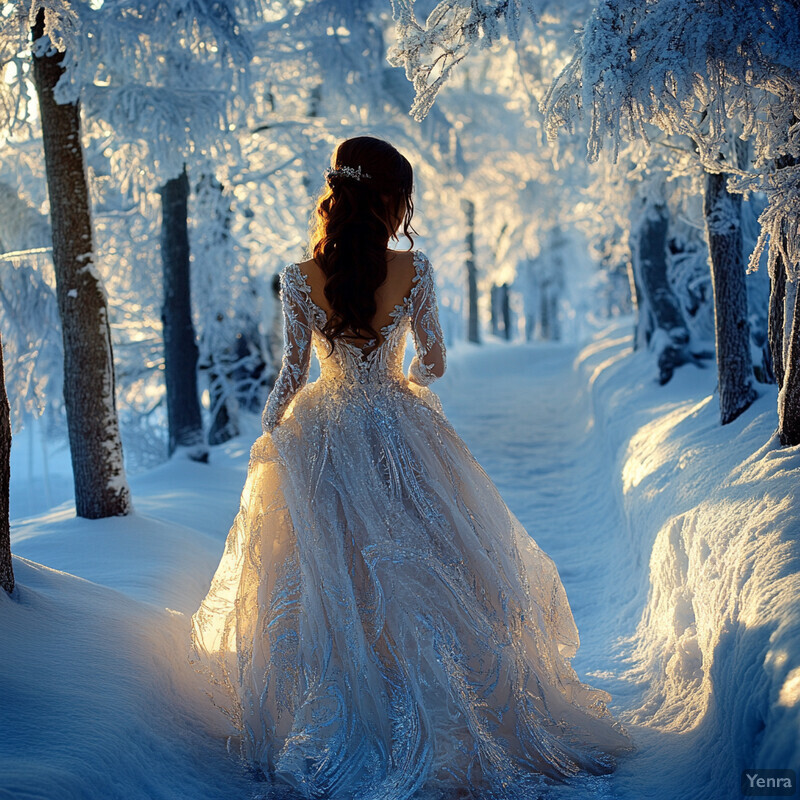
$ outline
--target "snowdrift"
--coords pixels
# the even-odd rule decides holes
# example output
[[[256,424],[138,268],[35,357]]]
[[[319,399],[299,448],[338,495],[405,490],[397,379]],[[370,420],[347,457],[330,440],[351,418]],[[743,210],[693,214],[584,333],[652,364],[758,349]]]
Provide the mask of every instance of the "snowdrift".
[[[574,366],[584,372],[591,393],[596,424],[603,430],[615,479],[629,547],[643,568],[637,580],[633,575],[623,619],[638,619],[635,629],[619,637],[630,667],[623,676],[641,686],[640,704],[623,713],[623,720],[659,733],[659,746],[636,767],[639,790],[652,789],[654,796],[720,799],[739,797],[742,769],[795,768],[800,761],[800,512],[797,491],[800,480],[800,448],[781,448],[775,434],[777,387],[758,384],[759,398],[742,416],[724,427],[720,425],[714,363],[705,370],[690,366],[679,369],[668,386],[657,386],[649,353],[632,351],[632,338],[619,326],[602,331],[579,355]],[[664,759],[674,763],[666,778]]]

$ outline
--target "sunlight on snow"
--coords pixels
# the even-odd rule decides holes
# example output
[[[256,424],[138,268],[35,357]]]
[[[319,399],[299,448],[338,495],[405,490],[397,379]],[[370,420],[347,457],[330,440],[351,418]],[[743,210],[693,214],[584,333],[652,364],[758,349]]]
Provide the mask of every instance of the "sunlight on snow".
[[[596,380],[602,373],[616,362],[621,361],[628,357],[633,351],[633,347],[628,347],[621,350],[600,363],[595,367],[589,378],[589,386],[593,386]]]
[[[623,492],[626,494],[646,477],[654,472],[665,463],[673,459],[675,454],[668,447],[656,448],[655,444],[664,442],[672,431],[680,422],[698,412],[714,398],[711,394],[696,404],[682,404],[672,412],[668,412],[642,428],[638,432],[630,441],[623,470]],[[678,466],[682,468],[685,462],[681,461]],[[642,456],[641,452],[647,454]]]
[[[800,703],[800,667],[796,667],[789,674],[781,689],[778,700],[779,705],[790,707]]]

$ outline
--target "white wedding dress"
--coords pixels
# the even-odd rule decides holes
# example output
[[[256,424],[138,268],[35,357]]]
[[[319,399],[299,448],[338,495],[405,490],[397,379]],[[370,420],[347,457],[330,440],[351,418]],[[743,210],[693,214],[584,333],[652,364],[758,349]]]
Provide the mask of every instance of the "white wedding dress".
[[[280,272],[286,341],[282,368],[263,415],[264,434],[254,443],[240,506],[207,597],[192,618],[191,658],[208,679],[209,695],[230,720],[226,724],[241,755],[275,787],[285,787],[292,797],[358,800],[448,796],[441,791],[467,786],[477,798],[526,796],[518,793],[582,773],[603,774],[614,770],[616,755],[634,749],[627,732],[607,709],[608,693],[581,682],[570,663],[580,640],[556,566],[527,533],[446,418],[436,395],[422,385],[432,381],[430,354],[445,358],[431,267],[425,255],[416,252],[413,289],[382,332],[381,344],[367,351],[338,339],[331,357],[321,329],[326,320],[297,264]],[[412,332],[416,349],[407,380],[402,370],[407,333]],[[312,342],[322,367],[319,380],[306,384]]]

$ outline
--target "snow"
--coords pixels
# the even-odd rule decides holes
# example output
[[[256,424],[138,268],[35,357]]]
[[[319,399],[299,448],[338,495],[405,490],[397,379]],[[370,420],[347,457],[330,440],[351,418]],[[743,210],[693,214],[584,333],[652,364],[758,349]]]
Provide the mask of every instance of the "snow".
[[[719,426],[714,368],[681,367],[666,387],[656,384],[648,351],[633,352],[630,317],[598,330],[582,347],[571,344],[458,344],[448,352],[448,372],[435,385],[448,416],[529,532],[557,563],[582,638],[573,664],[582,678],[612,693],[612,711],[624,721],[639,748],[612,776],[597,781],[590,796],[605,798],[736,798],[743,769],[788,768],[797,764],[800,699],[800,613],[797,607],[800,516],[793,494],[800,470],[799,448],[779,448],[775,438],[777,388],[761,386],[755,404],[728,426]],[[209,465],[178,458],[130,479],[136,512],[126,518],[76,520],[70,499],[46,510],[29,497],[26,517],[11,521],[18,602],[0,595],[0,646],[4,655],[4,737],[0,746],[0,793],[31,798],[248,798],[259,790],[226,754],[221,723],[183,657],[191,615],[205,594],[238,505],[251,443],[260,431],[257,415],[242,416],[243,436],[213,450]],[[552,797],[584,799],[587,793],[564,788]],[[54,472],[64,467],[51,457]]]
[[[780,696],[793,697],[793,671],[800,657],[797,598],[800,587],[797,537],[800,530],[800,513],[793,496],[800,471],[798,448],[780,448],[775,432],[777,387],[759,385],[760,396],[744,414],[724,427],[719,425],[715,370],[683,367],[665,387],[656,387],[648,376],[646,354],[628,354],[629,341],[600,341],[580,354],[580,367],[590,378],[598,427],[602,429],[616,485],[616,496],[623,520],[621,548],[636,554],[637,579],[621,583],[620,608],[626,623],[617,630],[631,659],[623,678],[637,682],[642,691],[623,717],[645,727],[655,749],[639,754],[643,765],[652,758],[654,767],[630,778],[645,795],[662,787],[656,763],[668,760],[675,764],[669,778],[672,797],[715,798],[738,796],[743,768],[787,768],[798,762],[798,703],[781,703]],[[629,783],[624,770],[619,783]]]

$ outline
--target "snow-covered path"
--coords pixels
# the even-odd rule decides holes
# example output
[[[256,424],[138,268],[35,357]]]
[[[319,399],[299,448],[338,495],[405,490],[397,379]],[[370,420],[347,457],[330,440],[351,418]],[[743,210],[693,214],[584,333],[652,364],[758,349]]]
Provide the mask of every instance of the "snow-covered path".
[[[625,669],[617,639],[631,637],[642,608],[636,607],[639,583],[647,577],[647,567],[636,563],[636,554],[625,546],[624,521],[616,495],[619,478],[612,469],[613,455],[595,424],[590,395],[583,372],[574,368],[580,348],[569,344],[506,345],[489,343],[459,356],[436,387],[449,419],[496,484],[503,497],[537,543],[554,559],[565,587],[582,642],[573,664],[581,679],[612,694],[611,711],[616,715],[637,701],[638,689],[618,676]],[[648,795],[629,792],[632,787],[643,786],[634,762],[658,745],[656,732],[628,728],[642,751],[619,770],[627,776],[621,783],[616,776],[592,783],[592,797],[640,797]],[[588,796],[564,790],[558,797]]]
[[[595,429],[589,396],[580,372],[572,368],[579,349],[573,345],[506,346],[489,344],[458,361],[436,388],[452,423],[498,487],[505,500],[540,546],[556,561],[581,635],[582,645],[573,663],[580,671],[606,669],[611,636],[630,633],[619,628],[621,601],[628,599],[622,583],[632,575],[630,566],[619,561],[619,531],[624,524],[616,499],[615,480],[604,441]]]

